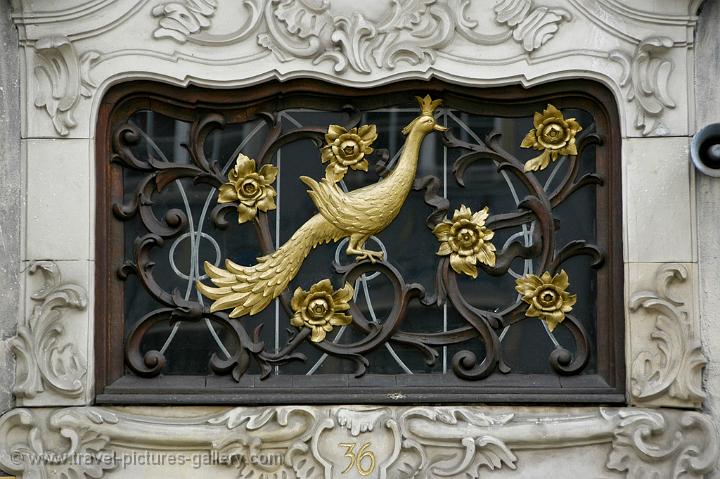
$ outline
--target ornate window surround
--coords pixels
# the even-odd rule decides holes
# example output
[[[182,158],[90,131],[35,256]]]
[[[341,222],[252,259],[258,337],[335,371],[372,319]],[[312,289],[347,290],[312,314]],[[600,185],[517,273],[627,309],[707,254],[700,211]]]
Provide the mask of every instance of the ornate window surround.
[[[217,7],[212,0],[97,0],[66,2],[13,0],[14,18],[19,30],[24,69],[22,81],[22,161],[25,172],[24,261],[30,265],[25,286],[25,312],[12,345],[17,357],[16,408],[0,419],[0,467],[18,473],[32,468],[63,469],[61,465],[34,466],[9,453],[12,447],[29,443],[37,432],[53,432],[65,446],[76,436],[71,448],[127,449],[135,439],[121,432],[152,423],[151,433],[139,436],[135,446],[151,450],[165,447],[169,433],[180,439],[177,448],[198,449],[223,446],[250,436],[262,442],[263,430],[296,427],[295,413],[311,419],[304,436],[282,451],[297,477],[316,477],[302,467],[322,467],[330,478],[345,466],[342,450],[324,452],[317,439],[325,432],[341,442],[370,433],[396,454],[378,463],[385,472],[404,465],[408,448],[390,445],[413,442],[427,478],[435,466],[456,473],[528,467],[552,467],[554,454],[536,455],[531,450],[562,447],[581,471],[604,477],[635,477],[643,471],[665,477],[699,477],[712,469],[717,451],[714,427],[707,415],[660,408],[698,409],[702,404],[702,355],[699,333],[694,179],[688,157],[689,138],[693,133],[693,34],[700,0],[616,1],[501,0],[495,4],[462,0],[401,0],[385,12],[379,3],[346,18],[347,1],[250,0]],[[210,411],[147,409],[142,413],[91,406],[94,394],[94,330],[95,210],[94,131],[105,91],[118,82],[141,79],[218,88],[241,87],[271,79],[312,78],[359,87],[377,86],[399,79],[432,78],[478,87],[513,84],[528,86],[562,79],[583,78],[599,81],[614,92],[621,118],[628,405],[656,409],[551,408],[416,408],[380,407],[235,409],[213,417]],[[455,464],[436,464],[442,454],[422,448],[421,431],[464,422],[468,436],[448,430],[450,441],[462,454]],[[539,432],[541,422],[558,433],[558,443],[545,442]],[[652,454],[646,441],[655,432],[664,454]],[[577,438],[577,430],[590,427],[599,432],[591,438]],[[226,431],[228,443],[212,443],[219,430]],[[684,440],[674,444],[669,438],[678,430]],[[587,450],[596,460],[582,460]]]

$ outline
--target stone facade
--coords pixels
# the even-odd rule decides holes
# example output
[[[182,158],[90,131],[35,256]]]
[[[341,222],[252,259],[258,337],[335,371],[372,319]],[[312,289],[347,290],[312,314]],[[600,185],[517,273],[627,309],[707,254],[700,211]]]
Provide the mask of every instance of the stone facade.
[[[0,265],[3,269],[0,336],[18,335],[0,344],[0,378],[13,374],[13,366],[2,367],[10,349],[17,357],[17,380],[0,381],[0,409],[9,405],[1,385],[11,383],[18,405],[0,419],[0,468],[31,478],[62,472],[70,477],[192,476],[192,466],[117,464],[126,454],[163,451],[181,454],[213,452],[240,465],[208,464],[220,477],[542,477],[703,477],[714,470],[717,453],[717,350],[714,320],[717,237],[712,206],[719,193],[713,179],[697,177],[688,158],[689,139],[699,127],[718,118],[708,99],[719,99],[714,74],[719,14],[717,4],[705,5],[697,27],[698,0],[615,1],[503,0],[493,3],[462,0],[402,0],[393,4],[375,3],[353,13],[349,1],[261,0],[222,3],[209,0],[24,1],[13,1],[13,19],[18,30],[21,68],[9,57],[0,77],[0,98],[6,111],[0,135],[3,207]],[[94,234],[94,133],[101,97],[112,84],[138,79],[216,87],[240,87],[268,80],[304,77],[357,86],[381,85],[399,79],[436,77],[477,87],[507,84],[531,85],[569,78],[589,78],[608,86],[618,101],[622,135],[628,406],[624,408],[357,407],[179,408],[92,408]],[[7,18],[0,20],[3,42],[16,44]],[[14,276],[21,262],[27,265],[21,288]],[[102,459],[104,454],[114,460],[83,464],[86,455]],[[13,212],[19,209],[24,220],[21,234]],[[705,389],[702,380],[707,354],[709,363]],[[21,77],[21,94],[11,89]],[[19,104],[21,120],[12,117]]]
[[[22,165],[20,161],[20,72],[17,31],[11,20],[9,0],[2,0],[0,4],[0,47],[4,53],[0,62],[0,167],[0,412],[9,409],[13,403],[11,389],[14,379],[14,363],[8,340],[15,334],[20,310],[18,306],[21,295],[20,281],[21,257],[20,247],[21,243],[20,225],[22,197]]]
[[[717,209],[720,205],[720,185],[715,177],[698,174],[696,192],[698,227],[698,252],[700,320],[702,344],[704,353],[708,359],[705,374],[704,388],[708,397],[705,403],[705,409],[713,417],[716,424],[720,424],[720,350],[720,335],[718,331],[720,304],[718,297],[718,288],[720,284],[720,237],[716,217]],[[717,81],[720,71],[720,51],[718,47],[720,27],[720,2],[705,2],[700,13],[697,34],[695,69],[695,119],[696,131],[709,124],[720,122],[720,86]],[[720,478],[720,470],[715,470],[709,477]]]
[[[699,478],[713,469],[717,456],[718,440],[710,418],[698,412],[664,409],[618,408],[563,408],[562,412],[551,408],[339,406],[327,407],[281,406],[264,408],[239,408],[217,411],[188,408],[144,408],[142,412],[133,409],[84,407],[57,409],[14,409],[3,418],[0,431],[7,442],[4,450],[0,450],[0,465],[25,477],[40,477],[48,471],[69,477],[175,477],[189,477],[199,469],[203,477],[234,478],[426,478],[446,477],[457,479],[486,477],[513,478],[555,477],[565,479],[579,477],[628,478]],[[32,462],[36,458],[75,458],[46,466]]]

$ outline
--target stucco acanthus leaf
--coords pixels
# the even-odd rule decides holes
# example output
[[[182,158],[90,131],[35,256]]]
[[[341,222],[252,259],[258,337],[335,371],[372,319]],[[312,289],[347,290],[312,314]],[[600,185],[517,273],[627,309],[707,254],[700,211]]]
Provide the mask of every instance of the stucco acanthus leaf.
[[[562,22],[572,20],[572,15],[566,10],[562,8],[551,8],[545,7],[533,8],[533,0],[502,0],[494,7],[496,22],[506,25],[512,29],[512,35],[514,40],[522,44],[525,51],[531,52],[539,48],[554,36]]]
[[[336,414],[336,422],[338,426],[346,428],[353,437],[357,437],[360,433],[370,432],[384,419],[392,416],[387,408],[368,408],[359,413],[355,410],[347,408],[339,408]]]
[[[217,6],[217,0],[185,0],[182,2],[171,2],[165,3],[155,6],[152,10],[152,15],[160,17],[159,24],[160,27],[153,32],[154,38],[162,38],[167,37],[172,38],[181,43],[187,41],[188,36],[197,33],[211,25],[211,18],[215,13]]]
[[[423,473],[422,477],[467,477],[475,479],[479,478],[482,470],[493,470],[505,467],[516,469],[517,458],[501,438],[491,434],[491,430],[508,424],[513,418],[514,414],[488,415],[468,408],[446,407],[433,408],[419,407],[409,409],[400,417],[400,424],[405,438],[404,447],[419,451]],[[438,453],[438,447],[446,453]]]
[[[717,432],[708,416],[695,412],[684,412],[677,423],[669,424],[665,417],[659,413],[643,410],[623,409],[604,413],[607,418],[617,423],[611,450],[607,463],[608,469],[626,472],[628,478],[659,477],[671,479],[699,479],[712,470],[717,459],[718,443]]]
[[[475,407],[283,406],[259,408],[237,408],[219,413],[166,417],[167,411],[157,407],[142,414],[107,408],[79,407],[56,409],[14,409],[0,418],[0,468],[27,477],[48,477],[99,478],[116,467],[128,449],[167,453],[194,450],[230,459],[215,465],[237,468],[238,477],[255,479],[339,477],[352,457],[363,453],[362,471],[373,469],[370,477],[427,479],[441,477],[460,479],[486,477],[486,472],[503,468],[531,472],[535,464],[523,463],[521,452],[527,449],[555,451],[550,460],[557,461],[557,451],[575,449],[576,458],[587,447],[609,448],[606,467],[629,478],[698,479],[711,470],[718,455],[718,435],[709,416],[693,411],[629,408],[608,409],[586,408],[569,412],[527,411],[507,415]],[[355,462],[348,477],[360,477]],[[281,459],[263,462],[262,457]]]
[[[58,266],[54,262],[40,261],[32,264],[29,269],[30,274],[40,271],[43,275],[44,285],[31,295],[31,299],[39,303],[33,307],[31,315],[25,323],[18,326],[17,336],[11,339],[10,345],[17,357],[17,377],[13,392],[18,398],[33,398],[48,388],[59,394],[71,397],[80,396],[84,390],[83,379],[86,373],[86,361],[82,354],[69,338],[64,336],[63,311],[69,309],[84,310],[87,305],[87,294],[83,288],[75,284],[63,282]]]
[[[622,75],[620,81],[620,86],[626,89],[625,98],[636,106],[635,127],[642,130],[642,134],[646,136],[653,132],[657,134],[667,134],[666,128],[661,124],[661,118],[666,108],[671,109],[676,107],[675,103],[670,96],[668,88],[670,76],[673,69],[672,59],[661,57],[673,47],[673,40],[668,37],[657,36],[646,38],[640,42],[633,53],[618,49],[610,51],[609,58],[619,63],[622,68]]]
[[[629,305],[632,312],[643,309],[655,317],[655,327],[651,335],[650,342],[656,348],[640,350],[633,359],[631,378],[631,392],[638,401],[651,400],[666,395],[676,399],[689,401],[694,405],[701,403],[705,396],[702,386],[702,371],[706,363],[700,341],[695,335],[693,326],[684,302],[670,295],[669,289],[673,283],[686,281],[688,273],[684,266],[677,264],[668,264],[661,266],[656,274],[656,291],[638,291],[631,296]]]
[[[90,97],[95,85],[89,75],[89,71],[93,64],[98,61],[100,54],[95,51],[87,51],[79,56],[69,39],[63,36],[49,36],[38,39],[34,45],[34,73],[36,84],[35,107],[44,108],[50,117],[57,133],[63,136],[68,135],[69,130],[78,125],[74,117],[74,111],[82,97]]]
[[[494,9],[496,23],[507,30],[490,35],[478,31],[478,22],[469,17],[470,0],[399,0],[385,3],[369,4],[362,10],[348,11],[327,0],[244,0],[241,4],[245,12],[243,27],[229,34],[210,33],[212,18],[218,8],[215,0],[186,0],[182,2],[161,3],[152,10],[154,16],[162,17],[153,35],[157,38],[170,38],[180,43],[191,42],[206,45],[226,45],[246,39],[257,30],[257,44],[273,52],[282,63],[298,58],[311,60],[313,64],[330,61],[336,74],[351,70],[363,74],[370,74],[379,69],[394,69],[400,61],[413,65],[434,63],[439,52],[452,43],[458,35],[473,43],[483,45],[498,45],[511,38],[521,44],[526,52],[532,52],[552,38],[561,23],[572,19],[570,13],[560,8],[534,7],[532,0],[500,0]]]
[[[106,471],[114,470],[118,465],[108,447],[111,438],[91,428],[66,428],[55,424],[58,417],[64,415],[64,410],[60,410],[47,421],[40,417],[31,409],[14,409],[0,418],[0,435],[3,439],[0,443],[0,468],[23,477],[42,479],[52,477],[86,479],[95,479],[103,477]],[[100,415],[107,417],[108,412],[101,412]],[[95,408],[86,408],[90,411]]]
[[[228,459],[228,464],[240,464],[240,478],[269,479],[280,477],[297,477],[303,479],[316,477],[322,467],[312,455],[308,443],[313,433],[313,426],[317,421],[317,417],[312,408],[299,406],[282,406],[257,410],[237,408],[207,420],[207,424],[214,426],[224,426],[228,430],[218,433],[211,443],[211,450],[218,452]],[[260,460],[256,459],[281,454],[284,460]]]

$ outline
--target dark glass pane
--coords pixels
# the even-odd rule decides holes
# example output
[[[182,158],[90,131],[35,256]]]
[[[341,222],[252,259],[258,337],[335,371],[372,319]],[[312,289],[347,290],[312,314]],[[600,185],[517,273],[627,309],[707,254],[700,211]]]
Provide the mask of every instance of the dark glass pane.
[[[229,320],[224,315],[192,314],[193,305],[206,308],[213,302],[197,290],[197,280],[210,285],[203,263],[224,267],[226,259],[244,267],[257,264],[257,259],[285,244],[318,210],[300,176],[323,179],[327,165],[320,160],[328,125],[376,125],[377,133],[367,171],[349,169],[338,186],[347,192],[376,185],[397,165],[407,139],[400,131],[418,116],[418,107],[402,94],[382,106],[351,111],[334,106],[308,108],[295,97],[292,108],[278,108],[267,114],[239,115],[243,119],[198,135],[198,123],[161,111],[137,110],[127,120],[138,134],[128,150],[147,167],[122,167],[123,202],[126,209],[136,203],[138,212],[122,220],[125,262],[151,274],[154,285],[145,284],[141,274],[129,274],[124,281],[124,322],[126,342],[149,323],[138,344],[140,357],[158,350],[165,360],[162,375],[227,375],[237,363],[245,366],[234,373],[262,380],[272,376],[345,375],[352,379],[362,361],[367,375],[413,375],[431,385],[439,375],[452,382],[478,370],[486,356],[499,363],[487,374],[509,378],[525,375],[559,376],[551,360],[554,350],[566,349],[573,359],[586,353],[587,361],[569,373],[573,375],[599,375],[598,344],[613,338],[598,338],[598,312],[608,296],[598,291],[599,274],[607,275],[604,264],[593,265],[592,248],[600,258],[610,240],[607,226],[599,224],[598,205],[608,204],[608,185],[590,181],[573,191],[572,183],[596,172],[603,180],[608,171],[594,142],[583,143],[576,158],[562,154],[541,172],[523,172],[523,164],[543,153],[520,145],[531,128],[536,107],[514,108],[515,116],[491,114],[482,106],[454,100],[435,110],[436,123],[447,128],[447,134],[427,134],[417,157],[416,188],[409,193],[394,221],[367,241],[366,248],[384,252],[387,264],[398,271],[406,289],[424,288],[425,294],[410,301],[392,337],[361,353],[339,353],[371,341],[374,327],[388,322],[401,303],[391,278],[378,272],[368,273],[354,282],[355,324],[330,328],[323,343],[295,340],[304,329],[291,326],[290,299],[297,288],[304,290],[327,278],[335,289],[343,287],[343,270],[355,264],[355,258],[347,255],[348,239],[318,245],[310,251],[284,293],[255,315]],[[444,218],[450,221],[462,206],[476,212],[488,207],[498,265],[477,265],[477,278],[454,272],[446,256],[437,255],[441,243],[432,228]],[[258,213],[258,221],[239,222],[235,203],[222,210],[217,189],[233,170],[239,155],[266,162],[275,165],[279,172],[273,183],[277,208]],[[552,271],[564,270],[569,278],[568,292],[577,298],[568,317],[556,328],[537,317],[525,317],[527,307],[516,290],[517,279]],[[577,141],[598,129],[589,110],[562,108],[564,118],[575,118],[582,128]],[[446,200],[447,212],[434,210]],[[434,195],[422,186],[433,182]]]

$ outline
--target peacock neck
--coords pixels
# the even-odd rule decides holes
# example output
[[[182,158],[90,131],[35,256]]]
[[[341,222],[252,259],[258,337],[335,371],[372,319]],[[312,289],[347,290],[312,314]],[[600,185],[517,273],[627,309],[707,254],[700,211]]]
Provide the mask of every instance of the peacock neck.
[[[418,130],[411,130],[406,139],[401,156],[395,168],[389,176],[389,178],[393,178],[404,186],[406,183],[412,185],[416,174],[420,151],[421,146],[424,139],[428,133]]]

